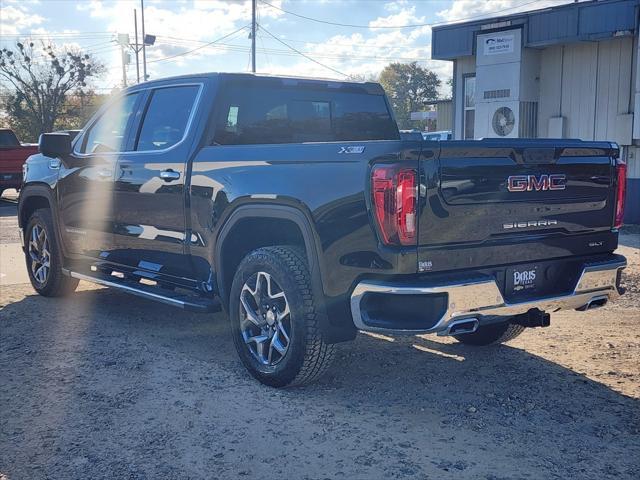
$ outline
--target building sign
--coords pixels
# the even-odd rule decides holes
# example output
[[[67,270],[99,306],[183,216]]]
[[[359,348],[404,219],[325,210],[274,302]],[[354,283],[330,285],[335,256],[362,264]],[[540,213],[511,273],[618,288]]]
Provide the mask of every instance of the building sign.
[[[512,53],[514,49],[515,38],[514,34],[497,34],[495,35],[484,37],[484,55],[494,55]]]

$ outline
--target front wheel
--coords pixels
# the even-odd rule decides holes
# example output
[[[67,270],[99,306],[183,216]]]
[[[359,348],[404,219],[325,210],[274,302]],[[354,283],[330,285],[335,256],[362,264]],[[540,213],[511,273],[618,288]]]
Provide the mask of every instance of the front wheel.
[[[479,346],[504,343],[513,339],[520,335],[526,328],[520,325],[509,323],[500,323],[500,324],[481,326],[473,333],[454,335],[456,340],[464,344]]]
[[[311,279],[304,251],[298,247],[276,246],[257,249],[245,257],[236,271],[230,294],[230,319],[234,343],[242,363],[256,379],[269,386],[280,387],[306,384],[320,377],[329,368],[334,356],[334,346],[326,343],[322,338],[315,301],[311,286]]]
[[[29,219],[25,232],[25,257],[27,269],[32,286],[40,295],[51,297],[63,296],[73,292],[78,284],[78,280],[65,276],[62,272],[62,257],[55,234],[51,213],[50,209],[39,209],[34,212]]]

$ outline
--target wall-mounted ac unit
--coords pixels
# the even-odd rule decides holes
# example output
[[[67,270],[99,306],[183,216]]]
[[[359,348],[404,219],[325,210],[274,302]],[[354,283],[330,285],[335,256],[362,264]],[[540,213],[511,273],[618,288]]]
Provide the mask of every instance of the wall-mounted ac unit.
[[[538,86],[538,78],[539,52],[521,47],[521,33],[520,28],[502,31],[478,35],[476,49],[476,106],[474,137],[479,138],[537,138]]]
[[[477,130],[476,135],[479,138],[537,138],[537,102],[525,102],[512,101],[508,102],[496,102],[476,104],[476,126]]]

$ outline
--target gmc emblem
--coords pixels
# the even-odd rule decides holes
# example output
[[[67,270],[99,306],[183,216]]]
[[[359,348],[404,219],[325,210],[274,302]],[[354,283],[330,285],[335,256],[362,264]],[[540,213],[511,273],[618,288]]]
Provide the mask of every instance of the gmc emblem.
[[[507,179],[507,189],[511,192],[537,191],[558,190],[564,190],[566,187],[566,174],[543,174],[538,176],[534,175],[521,175],[509,176]]]

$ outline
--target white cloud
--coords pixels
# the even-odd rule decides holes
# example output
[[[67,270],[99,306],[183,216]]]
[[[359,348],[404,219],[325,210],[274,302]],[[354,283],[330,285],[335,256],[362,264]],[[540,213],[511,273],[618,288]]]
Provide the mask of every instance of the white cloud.
[[[145,33],[157,36],[155,45],[147,50],[148,71],[152,78],[156,78],[166,65],[183,65],[188,61],[201,60],[205,66],[204,59],[226,53],[226,47],[217,46],[200,48],[187,56],[178,56],[166,62],[155,63],[156,61],[202,47],[206,43],[229,34],[251,22],[251,2],[247,0],[230,1],[226,0],[183,0],[179,2],[148,1],[145,5]],[[138,6],[127,0],[108,1],[92,0],[77,6],[78,10],[86,12],[92,17],[102,19],[105,23],[106,29],[115,33],[129,33],[131,42],[134,42],[133,8]],[[274,19],[284,15],[281,11],[271,8],[261,9],[261,19]],[[280,6],[283,0],[273,0],[272,5]],[[247,33],[238,32],[238,38],[246,38]],[[138,9],[138,21],[141,22],[141,13]],[[120,62],[119,55],[116,61]]]
[[[348,35],[335,35],[321,43],[306,43],[301,49],[311,57],[324,64],[350,75],[363,75],[367,77],[378,74],[385,66],[394,61],[405,62],[418,61],[421,65],[430,69],[437,73],[444,83],[451,75],[451,62],[431,61],[431,27],[425,26],[411,29],[373,29]],[[426,23],[426,16],[417,16],[415,6],[406,7],[406,2],[393,2],[393,6],[387,3],[387,10],[394,10],[389,16],[376,18],[368,24],[372,27]],[[308,60],[302,60],[294,65],[285,69],[284,73],[309,76],[318,74],[323,77],[341,78],[339,75]]]
[[[41,25],[44,21],[45,18],[30,11],[26,8],[25,3],[7,2],[1,2],[7,4],[1,5],[2,9],[2,14],[0,17],[0,31],[4,35],[14,35],[22,33],[26,30],[36,25]]]
[[[513,14],[518,12],[527,11],[555,6],[572,2],[574,0],[541,0],[532,2],[531,0],[493,0],[489,1],[475,0],[454,0],[449,8],[440,11],[435,14],[445,22],[450,22],[463,21],[471,17],[475,18],[490,17]]]
[[[323,64],[349,75],[363,76],[367,78],[378,75],[383,68],[392,62],[410,62],[416,60],[423,66],[435,72],[441,79],[444,85],[452,73],[451,62],[431,60],[431,27],[422,27],[413,29],[391,30],[376,30],[348,35],[335,35],[320,44],[309,42],[303,45],[294,46]],[[301,58],[293,64],[287,63],[270,64],[267,69],[261,64],[261,71],[274,74],[298,75],[308,77],[332,78],[343,79],[341,75],[306,59]],[[407,18],[407,11],[390,16],[396,21],[401,18]],[[423,19],[419,17],[412,22],[422,23]],[[443,94],[449,90],[445,84],[442,89]]]
[[[408,0],[399,0],[395,1],[389,2],[384,5],[385,10],[392,12],[396,12],[400,10],[405,7],[408,3]]]
[[[397,12],[385,17],[379,17],[376,19],[369,22],[369,27],[384,27],[426,23],[425,16],[416,16],[416,9],[414,5],[408,8],[402,8],[398,10],[393,10]]]

